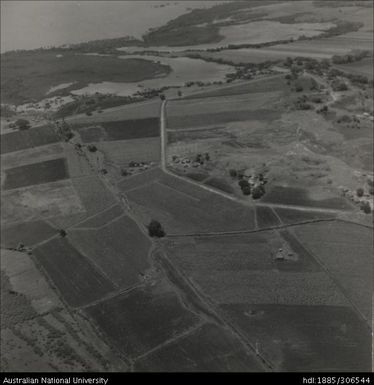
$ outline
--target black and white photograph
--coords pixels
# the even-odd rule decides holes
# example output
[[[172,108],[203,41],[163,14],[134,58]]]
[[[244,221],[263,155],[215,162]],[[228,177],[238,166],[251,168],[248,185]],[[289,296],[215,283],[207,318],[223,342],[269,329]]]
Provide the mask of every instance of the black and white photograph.
[[[3,384],[113,384],[110,374],[120,374],[116,381],[129,384],[141,374],[175,374],[174,385],[185,374],[215,374],[217,381],[246,372],[239,382],[258,384],[285,374],[309,373],[296,384],[371,384],[373,359],[373,123],[373,2],[369,0],[149,0],[145,1],[1,0],[1,309],[1,376]],[[190,377],[189,384],[198,383],[199,377]]]

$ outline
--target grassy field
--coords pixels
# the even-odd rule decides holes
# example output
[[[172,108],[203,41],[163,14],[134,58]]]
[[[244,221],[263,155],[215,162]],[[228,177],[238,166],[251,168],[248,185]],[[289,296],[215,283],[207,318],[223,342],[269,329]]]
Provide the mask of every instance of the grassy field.
[[[138,139],[141,138],[157,137],[160,135],[159,118],[155,117],[156,118],[150,118],[130,120],[101,122],[97,125],[89,127],[78,128],[79,133],[84,143],[94,142],[104,140],[110,141]]]
[[[343,198],[331,198],[320,200],[313,200],[308,197],[307,191],[299,188],[286,187],[278,186],[273,186],[271,190],[265,194],[265,195],[262,199],[263,202],[284,204],[305,206],[306,207],[316,207],[338,209],[348,210],[352,210],[352,206]]]
[[[33,163],[5,170],[5,180],[2,186],[3,190],[8,190],[35,185],[47,183],[65,179],[69,177],[66,165],[66,158],[60,158],[37,163]]]
[[[98,214],[75,226],[74,227],[90,228],[95,229],[105,226],[107,224],[120,216],[124,213],[122,208],[118,205],[115,205]]]
[[[183,231],[191,232],[192,231],[226,231],[244,229],[250,229],[254,227],[254,213],[252,209],[247,207],[242,207],[240,204],[230,201],[215,194],[210,193],[191,185],[190,189],[194,195],[184,189],[185,182],[180,182],[176,179],[167,184],[162,181],[153,183],[148,185],[131,191],[127,193],[128,198],[133,202],[141,206],[149,216],[160,220],[167,232],[173,233]]]
[[[169,73],[170,68],[150,61],[139,59],[122,60],[115,56],[91,56],[66,52],[61,56],[57,57],[58,52],[51,51],[42,52],[32,51],[7,53],[1,57],[2,70],[1,83],[1,97],[3,103],[20,104],[45,98],[47,92],[53,87],[66,83],[77,82],[67,90],[78,89],[90,83],[98,83],[103,81],[136,82],[159,76],[163,76]]]
[[[279,208],[274,208],[275,211],[281,219],[284,224],[290,224],[302,222],[317,219],[325,219],[334,218],[335,216],[334,214],[319,212],[315,212],[302,210],[302,211],[298,210]]]
[[[338,222],[310,224],[295,228],[295,233],[300,240],[326,267],[344,289],[350,299],[368,319],[371,319],[372,277],[372,254],[373,236],[371,230],[357,225]]]
[[[236,122],[252,120],[264,121],[275,120],[280,117],[281,113],[278,111],[267,109],[260,109],[256,110],[251,110],[233,111],[210,113],[205,113],[181,116],[173,116],[168,118],[168,129],[184,129],[196,127],[213,126],[223,126],[230,122]]]
[[[186,96],[185,99],[205,98],[227,96],[239,95],[255,93],[265,93],[271,91],[271,92],[282,91],[287,88],[286,82],[283,76],[277,76],[279,75],[239,84],[230,85],[230,86],[219,89],[208,91],[200,92],[190,96]]]
[[[68,240],[60,238],[56,238],[36,248],[33,252],[36,258],[48,275],[61,294],[65,301],[72,307],[77,307],[88,304],[104,296],[114,289],[110,281],[101,273],[80,253],[74,248]]]
[[[278,218],[274,212],[272,208],[258,206],[260,207],[256,207],[256,212],[257,224],[259,228],[263,228],[275,226],[279,225],[280,223]]]
[[[99,178],[94,175],[77,178],[72,179],[73,186],[77,193],[81,202],[82,202],[85,209],[89,215],[92,215],[111,206],[116,202],[112,194]]]
[[[157,99],[149,101],[131,104],[107,109],[102,112],[102,113],[89,116],[85,114],[75,115],[71,117],[66,118],[65,120],[70,123],[77,126],[84,125],[97,124],[102,122],[113,121],[118,121],[136,119],[149,118],[154,117],[158,117],[160,113],[161,100],[158,97]]]
[[[41,127],[39,128],[33,128],[26,131],[18,131],[2,135],[1,136],[1,154],[9,153],[22,150],[54,143],[58,142],[60,139],[51,127]]]
[[[371,339],[369,330],[358,318],[351,308],[339,306],[300,306],[270,305],[232,304],[222,306],[223,312],[229,316],[232,321],[236,323],[253,343],[257,342],[260,354],[271,360],[277,371],[336,371],[340,372],[351,371],[371,371]]]
[[[176,342],[167,345],[148,355],[144,358],[137,360],[135,366],[135,371],[158,372],[240,372],[262,371],[263,369],[259,362],[253,355],[249,355],[240,345],[239,341],[230,333],[222,328],[212,324],[206,324]]]
[[[81,201],[70,180],[64,180],[45,184],[37,185],[15,190],[3,191],[1,197],[1,219],[5,222],[16,222],[18,221],[25,222],[42,218],[49,218],[63,215],[68,216],[74,214],[78,214],[84,211]],[[96,209],[95,202],[92,202],[93,209]],[[91,202],[89,198],[86,199]]]
[[[363,75],[369,77],[367,78],[373,80],[373,57],[369,57],[357,62],[346,64],[336,65],[335,67],[343,71],[354,74]]]
[[[160,148],[160,137],[154,137],[152,138],[146,138],[126,140],[99,142],[94,143],[98,150],[103,153],[106,161],[119,165],[128,166],[129,162],[133,161],[140,162],[159,162],[161,153]]]
[[[11,247],[15,248],[21,243],[27,246],[31,246],[35,244],[56,234],[56,230],[44,221],[38,220],[36,221],[19,223],[19,224],[9,226],[1,225],[1,246],[7,248]]]
[[[155,285],[139,288],[88,308],[85,310],[88,314],[96,323],[114,345],[124,354],[129,358],[133,358],[146,352],[196,325],[198,318],[192,313],[182,306],[178,298],[167,283],[162,281]]]
[[[64,150],[62,143],[55,143],[53,144],[40,146],[33,148],[25,149],[21,151],[12,152],[1,155],[1,169],[7,169],[17,167],[31,163],[40,162],[53,159],[59,158],[63,156]]]
[[[91,261],[99,267],[111,281],[121,288],[128,288],[140,282],[141,276],[149,268],[148,253],[150,246],[150,242],[146,236],[141,232],[135,223],[129,217],[119,217],[106,225],[102,224],[100,229],[96,230],[70,230],[69,235],[74,246],[83,254],[87,255]],[[82,226],[87,226],[83,223]]]

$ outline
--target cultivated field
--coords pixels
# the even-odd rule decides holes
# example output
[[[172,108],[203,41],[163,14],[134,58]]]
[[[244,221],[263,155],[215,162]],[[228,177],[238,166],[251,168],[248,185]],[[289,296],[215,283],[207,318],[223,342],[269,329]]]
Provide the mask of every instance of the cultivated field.
[[[140,282],[141,278],[149,267],[148,254],[150,246],[150,242],[130,218],[122,216],[114,219],[105,226],[103,222],[99,230],[89,229],[84,230],[74,229],[69,232],[69,236],[73,245],[83,254],[85,255],[104,272],[106,277],[117,286],[123,288],[129,288]],[[83,227],[87,227],[87,222],[80,225]]]
[[[176,342],[172,342],[141,359],[136,361],[135,368],[137,371],[158,372],[172,372],[176,371],[191,372],[225,372],[234,371],[239,372],[262,371],[263,369],[259,362],[253,358],[252,354],[248,354],[233,335],[222,328],[212,324],[205,324]]]
[[[196,326],[198,319],[196,315],[184,308],[168,283],[162,281],[152,287],[149,285],[118,296],[86,309],[87,314],[91,317],[114,345],[128,358],[134,358],[183,333]]]
[[[371,371],[371,339],[369,330],[349,307],[339,306],[306,306],[274,305],[229,304],[221,307],[222,311],[234,322],[238,325],[253,343],[257,343],[257,347],[261,355],[272,361],[275,371],[355,371]]]
[[[18,188],[58,181],[59,180],[67,179],[68,175],[66,167],[66,162],[65,158],[60,158],[37,163],[33,163],[26,165],[5,170],[5,180],[2,186],[2,190],[10,190]]]
[[[221,197],[217,194],[212,194],[203,190],[196,186],[191,185],[174,177],[165,176],[160,180],[127,192],[128,198],[142,208],[148,216],[158,218],[163,224],[167,232],[172,233],[178,232],[223,231],[251,229],[254,227],[254,213],[252,208],[247,207],[243,207],[239,204]],[[187,184],[189,190],[184,189]]]
[[[38,262],[46,272],[64,300],[72,307],[77,307],[88,304],[104,296],[115,288],[112,284],[89,260],[75,249],[67,239],[56,238],[37,247],[33,251]]]
[[[12,132],[7,134],[1,135],[1,154],[12,153],[10,152],[18,151],[49,144],[54,143],[59,141],[58,137],[54,131],[53,128],[48,126],[48,127],[33,128],[25,131],[20,131]]]
[[[337,222],[329,223],[311,224],[295,228],[295,233],[305,247],[313,253],[330,272],[333,275],[348,297],[366,318],[367,320],[371,319],[372,274],[372,252],[373,241],[371,229],[366,228],[352,224]]]

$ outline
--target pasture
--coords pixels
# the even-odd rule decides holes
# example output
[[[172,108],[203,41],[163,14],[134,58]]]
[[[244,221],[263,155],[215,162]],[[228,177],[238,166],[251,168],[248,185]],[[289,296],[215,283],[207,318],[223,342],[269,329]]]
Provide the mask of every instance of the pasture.
[[[167,124],[169,129],[186,129],[194,127],[216,126],[220,127],[230,122],[236,122],[252,120],[268,122],[280,118],[282,112],[272,109],[268,109],[262,108],[264,109],[219,112],[211,113],[203,113],[191,115],[184,115],[168,117],[168,122]]]
[[[114,289],[112,283],[84,256],[76,250],[66,238],[55,238],[39,246],[32,251],[36,259],[46,273],[65,301],[72,307],[80,307],[101,298]]]
[[[147,138],[143,138],[127,140],[105,141],[94,143],[98,150],[103,153],[106,161],[118,165],[128,166],[129,162],[133,161],[138,162],[159,162],[160,158],[160,147],[161,145],[159,137],[151,137]]]
[[[30,148],[19,151],[7,153],[1,155],[1,166],[2,170],[17,167],[31,163],[40,162],[53,159],[59,158],[63,156],[64,152],[64,146],[60,143],[53,144],[35,147]]]
[[[123,215],[123,210],[120,205],[116,204],[112,206],[105,210],[75,226],[73,227],[76,227],[81,228],[79,227],[94,229],[100,228],[106,225],[110,222],[122,215]]]
[[[40,220],[35,220],[37,221],[24,222],[12,225],[1,225],[1,246],[5,248],[15,248],[21,243],[26,246],[29,247],[53,236],[57,233],[57,230],[50,226],[47,222]]]
[[[4,154],[36,147],[54,143],[60,141],[59,137],[54,131],[52,127],[48,126],[42,127],[37,127],[22,131],[17,131],[1,135],[1,154]]]
[[[73,186],[88,215],[92,215],[113,205],[116,201],[112,193],[103,183],[96,175],[86,176],[72,179]]]
[[[197,316],[184,308],[170,286],[165,281],[160,281],[155,285],[138,288],[90,307],[85,310],[111,342],[128,358],[134,358],[183,333],[196,325],[198,321]]]
[[[160,114],[161,101],[158,97],[157,99],[144,102],[135,103],[106,109],[100,114],[95,114],[90,116],[83,114],[67,117],[65,120],[70,123],[79,126],[84,125],[88,126],[93,124],[96,125],[102,122],[111,121],[118,121],[139,119],[146,118],[158,117]]]
[[[82,128],[77,127],[78,131],[83,142],[86,143],[95,142],[103,140],[111,141],[158,137],[160,135],[159,118],[155,117],[139,119],[130,120],[112,121],[100,122],[102,123],[96,125]]]
[[[167,233],[186,232],[201,232],[250,229],[254,228],[254,210],[222,197],[217,194],[213,194],[193,185],[189,186],[189,191],[184,188],[186,182],[180,180],[172,177],[167,177],[165,181],[154,182],[146,186],[127,192],[130,202],[134,202],[142,207],[150,217],[160,220],[165,228]]]
[[[49,218],[53,217],[75,215],[83,212],[84,208],[80,199],[73,185],[71,180],[64,180],[56,182],[31,186],[14,190],[10,190],[2,192],[1,198],[1,219],[5,222],[25,222],[42,218]],[[95,207],[95,201],[91,204]]]
[[[353,207],[348,202],[345,198],[338,197],[334,198],[329,198],[318,200],[314,200],[308,197],[308,194],[306,189],[291,187],[286,187],[274,185],[264,196],[261,200],[262,202],[271,203],[275,203],[287,205],[297,205],[307,207],[315,207],[336,209],[347,210],[352,210]]]
[[[284,208],[275,208],[274,210],[284,224],[291,224],[318,219],[330,219],[335,217],[335,214],[303,210],[299,210]]]
[[[284,79],[284,75],[276,75],[239,83],[223,87],[213,90],[200,92],[186,97],[184,99],[206,98],[239,95],[255,93],[262,93],[262,95],[268,92],[284,91],[287,87],[286,81]],[[269,94],[268,97],[272,97]]]
[[[373,237],[372,230],[358,225],[340,222],[327,222],[299,226],[294,229],[296,235],[305,246],[309,250],[316,256],[335,278],[351,300],[360,311],[367,319],[371,319],[372,277],[372,257]]]
[[[258,343],[259,352],[273,363],[276,371],[336,371],[340,372],[351,371],[371,371],[371,340],[370,331],[349,307],[341,306],[296,306],[269,304],[231,304],[221,306],[222,311],[241,329],[252,343]]]
[[[2,186],[3,190],[10,190],[28,186],[42,184],[67,179],[69,176],[67,171],[65,158],[58,158],[56,159],[49,160],[42,162],[29,164],[5,170],[5,180]]]
[[[263,206],[257,206],[256,209],[256,214],[257,224],[258,228],[264,228],[276,226],[280,224],[280,222],[277,216],[274,212],[272,208]]]
[[[148,238],[140,231],[135,222],[128,217],[123,216],[114,219],[105,226],[103,222],[99,229],[81,229],[77,228],[69,231],[69,237],[72,243],[81,253],[85,255],[97,266],[104,272],[106,277],[117,286],[123,288],[128,288],[138,283],[149,267],[148,252],[151,244]],[[82,227],[87,225],[83,223]]]
[[[196,330],[178,340],[158,349],[145,357],[136,361],[135,366],[135,371],[158,372],[240,372],[262,371],[263,367],[256,357],[247,353],[240,344],[240,343],[232,334],[220,327],[213,324],[205,324]]]

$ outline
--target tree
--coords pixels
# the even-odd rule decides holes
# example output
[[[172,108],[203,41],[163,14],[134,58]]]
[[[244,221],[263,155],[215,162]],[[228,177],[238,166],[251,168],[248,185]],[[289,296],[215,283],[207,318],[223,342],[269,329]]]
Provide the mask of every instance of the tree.
[[[160,94],[159,96],[162,102],[163,101],[166,99],[166,98],[164,94]]]
[[[237,177],[237,171],[234,169],[230,169],[229,172],[230,176],[233,178]]]
[[[26,130],[30,128],[30,122],[28,120],[24,119],[20,118],[22,119],[18,119],[15,123],[16,127],[20,130]]]
[[[253,199],[258,199],[262,197],[265,193],[265,190],[263,186],[262,185],[254,187],[252,191],[252,195]]]
[[[97,147],[96,146],[91,144],[92,145],[88,145],[88,150],[91,152],[96,152],[97,151]]]
[[[152,237],[156,237],[160,238],[165,236],[165,232],[160,223],[161,222],[159,222],[155,220],[151,220],[151,221],[148,226],[148,231],[150,236]]]
[[[180,97],[182,96],[182,91],[180,90],[179,89],[177,93],[179,98]]]
[[[364,191],[363,188],[357,188],[356,193],[356,194],[358,197],[362,197],[364,195]]]
[[[248,187],[250,186],[248,181],[247,181],[243,179],[239,180],[238,184],[242,190],[244,187]]]
[[[370,214],[371,212],[371,208],[369,202],[362,202],[360,207],[362,211],[366,214]]]
[[[244,186],[242,189],[242,193],[245,195],[249,195],[251,194],[251,190],[250,186]]]
[[[62,237],[66,237],[67,234],[65,230],[61,229],[59,231],[59,235]]]

